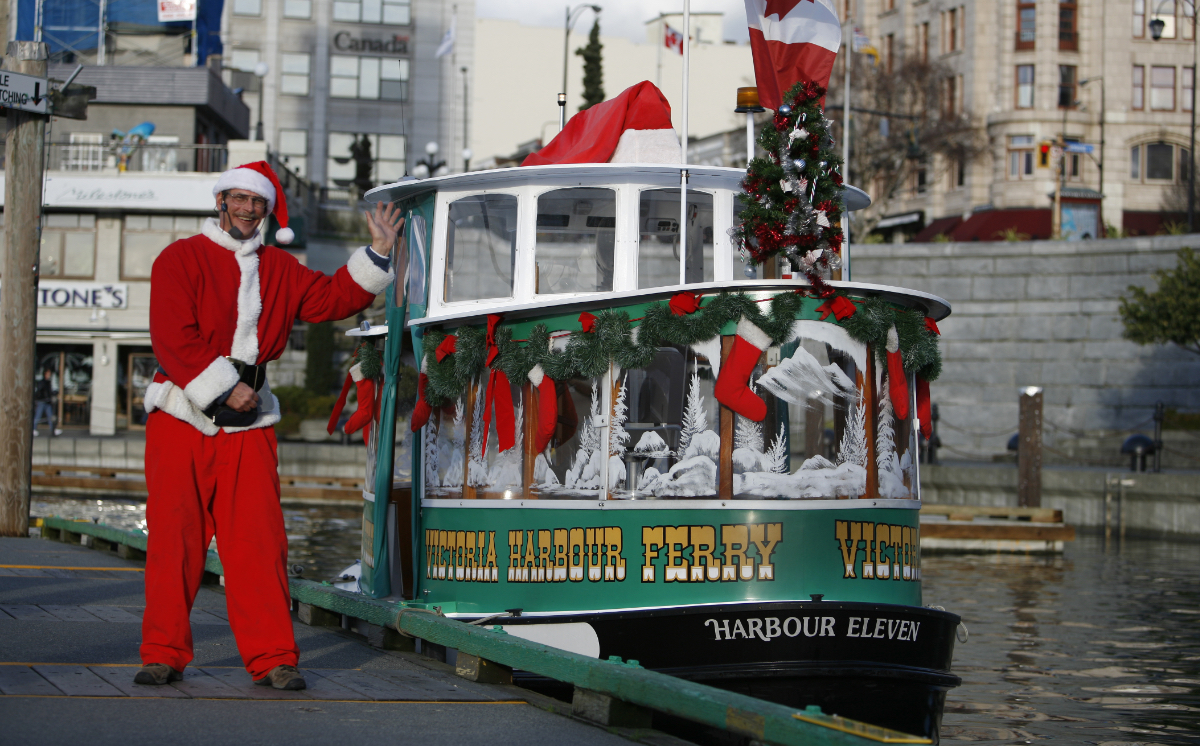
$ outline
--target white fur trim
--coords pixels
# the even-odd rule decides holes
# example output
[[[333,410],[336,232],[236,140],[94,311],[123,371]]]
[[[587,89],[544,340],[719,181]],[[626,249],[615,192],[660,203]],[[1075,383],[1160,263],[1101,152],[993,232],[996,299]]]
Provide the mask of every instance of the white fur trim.
[[[217,398],[237,385],[239,378],[238,372],[230,362],[224,357],[218,357],[212,361],[207,368],[184,387],[182,391],[192,403],[193,402],[201,411],[211,405]]]
[[[347,264],[347,269],[352,278],[367,292],[376,295],[386,289],[395,277],[392,268],[385,272],[366,255],[367,248],[363,247],[353,253]]]
[[[261,231],[257,231],[253,236],[244,240],[235,239],[222,229],[216,218],[207,218],[202,227],[202,234],[219,245],[240,255],[247,255],[255,253],[261,245]]]
[[[613,153],[609,160],[610,163],[663,163],[678,164],[681,159],[681,146],[673,129],[662,129],[660,130],[627,130],[623,132]]]
[[[771,341],[770,337],[746,318],[742,316],[737,325],[736,334],[744,339],[755,347],[760,350],[764,350],[770,345]]]
[[[259,257],[256,252],[248,254],[235,254],[240,270],[240,281],[238,291],[237,318],[230,356],[249,364],[256,364],[259,351],[259,346],[257,338],[257,328],[262,309],[262,302],[260,290]]]
[[[695,343],[691,346],[694,351],[706,357],[711,367],[714,380],[719,379],[720,369],[722,344],[720,335],[717,335],[712,338]]]
[[[214,196],[231,189],[243,189],[259,195],[267,199],[268,205],[267,214],[273,212],[276,200],[276,191],[270,180],[260,173],[252,169],[237,167],[222,173],[213,189]]]
[[[543,381],[545,374],[543,368],[537,363],[528,373],[528,378],[534,387],[540,387]]]
[[[287,226],[278,230],[275,235],[277,241],[281,244],[290,244],[295,238],[295,234],[293,230]]]
[[[271,393],[269,384],[265,381],[259,393],[262,403],[256,420],[250,426],[218,428],[174,383],[169,381],[162,383],[152,383],[147,387],[144,397],[144,404],[147,414],[156,410],[161,410],[195,427],[205,435],[214,436],[222,429],[230,433],[272,426],[279,422],[281,413],[278,399]]]
[[[894,325],[887,331],[886,350],[889,353],[893,353],[898,352],[899,345],[897,332]]]
[[[355,383],[361,382],[363,380],[364,376],[362,372],[362,367],[361,362],[353,366],[349,369],[349,373],[352,379]]]

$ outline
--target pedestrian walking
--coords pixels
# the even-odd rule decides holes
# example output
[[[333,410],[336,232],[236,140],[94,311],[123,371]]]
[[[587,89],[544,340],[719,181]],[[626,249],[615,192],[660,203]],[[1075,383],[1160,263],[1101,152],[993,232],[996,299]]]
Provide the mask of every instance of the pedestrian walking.
[[[55,407],[56,398],[52,382],[52,370],[46,367],[41,378],[36,379],[34,383],[34,397],[35,409],[33,425],[33,436],[39,436],[37,426],[44,416],[48,425],[55,436],[62,435],[62,430],[56,427]]]
[[[282,356],[295,319],[311,323],[348,318],[364,309],[393,281],[389,256],[403,222],[391,205],[364,214],[372,240],[331,277],[305,267],[284,249],[263,244],[262,230],[272,213],[281,227],[275,236],[280,243],[291,242],[285,194],[269,164],[261,161],[225,171],[214,188],[217,217],[207,219],[200,234],[169,245],[154,262],[151,281],[150,334],[159,369],[145,392],[148,550],[145,578],[146,600],[140,654],[143,665],[133,680],[144,685],[178,681],[194,654],[189,615],[203,576],[207,550],[215,534],[224,571],[228,617],[243,662],[256,684],[282,689],[304,689],[289,609],[286,536],[280,503],[277,446],[273,425],[280,420],[280,406],[265,378],[266,363]]]

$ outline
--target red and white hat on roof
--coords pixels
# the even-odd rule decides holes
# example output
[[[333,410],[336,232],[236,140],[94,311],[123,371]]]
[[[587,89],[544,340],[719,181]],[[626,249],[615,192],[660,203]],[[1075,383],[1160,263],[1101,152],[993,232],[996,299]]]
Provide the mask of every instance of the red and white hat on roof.
[[[214,196],[232,189],[242,189],[261,196],[267,200],[267,214],[274,214],[280,227],[274,236],[281,245],[291,243],[295,237],[294,231],[288,227],[288,214],[285,194],[274,171],[266,161],[258,161],[236,167],[222,173],[213,189]]]

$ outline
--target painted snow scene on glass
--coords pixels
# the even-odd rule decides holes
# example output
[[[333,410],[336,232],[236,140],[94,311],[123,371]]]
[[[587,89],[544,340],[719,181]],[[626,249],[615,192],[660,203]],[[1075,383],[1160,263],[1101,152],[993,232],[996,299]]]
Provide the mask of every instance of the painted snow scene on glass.
[[[434,409],[424,431],[423,469],[426,496],[433,498],[461,497],[465,473],[465,444],[466,440],[465,401],[461,398],[456,402]]]
[[[546,450],[536,456],[533,469],[532,491],[540,497],[552,499],[583,498],[595,498],[603,495],[603,467],[606,451],[604,440],[604,376],[591,379],[571,379],[556,382],[558,418],[554,434]]]
[[[718,427],[719,407],[713,392],[716,375],[707,355],[685,347],[667,346],[660,348],[653,362],[645,369],[618,372],[613,391],[608,455],[610,496],[615,499],[639,499],[715,497],[717,493],[721,444]]]
[[[426,429],[424,461],[427,496],[508,499],[523,496],[523,395],[521,387],[510,385],[514,424],[514,444],[502,452],[497,434],[496,406],[487,395],[485,383],[475,382],[465,397],[454,404],[443,407],[434,412]]]

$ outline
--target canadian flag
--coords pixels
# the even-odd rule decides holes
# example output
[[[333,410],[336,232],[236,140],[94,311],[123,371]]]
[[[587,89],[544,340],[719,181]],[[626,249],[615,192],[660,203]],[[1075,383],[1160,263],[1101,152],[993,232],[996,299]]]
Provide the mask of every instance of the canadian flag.
[[[784,93],[798,81],[811,81],[823,87],[827,87],[842,36],[839,20],[831,0],[745,0],[760,105],[778,110]]]
[[[668,25],[664,24],[664,45],[667,49],[671,49],[681,55],[683,54],[684,37],[682,33]]]

